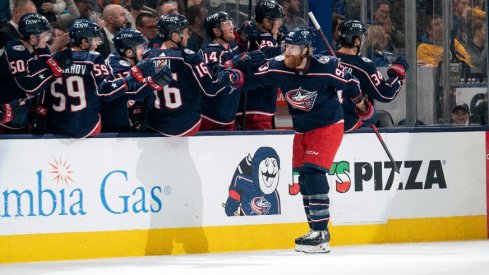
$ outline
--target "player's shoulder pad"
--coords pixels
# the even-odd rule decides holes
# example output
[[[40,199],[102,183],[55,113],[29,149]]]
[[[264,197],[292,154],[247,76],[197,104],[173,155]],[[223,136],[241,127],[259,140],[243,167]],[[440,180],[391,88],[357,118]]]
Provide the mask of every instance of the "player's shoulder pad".
[[[367,63],[372,63],[372,60],[366,57],[361,57],[362,60]]]
[[[330,56],[322,55],[317,55],[315,56],[318,62],[322,64],[326,64],[330,62],[331,61],[331,57]]]
[[[7,52],[9,56],[10,59],[14,58],[14,59],[24,56],[25,59],[25,56],[28,52],[29,53],[25,47],[19,40],[15,39],[14,39],[7,42],[4,48],[5,48],[5,52]]]
[[[279,62],[284,60],[285,58],[283,54],[281,55],[279,55],[274,58],[274,60]]]
[[[186,55],[193,55],[197,53],[195,52],[194,51],[187,48],[185,48],[184,50],[183,48],[183,53]]]

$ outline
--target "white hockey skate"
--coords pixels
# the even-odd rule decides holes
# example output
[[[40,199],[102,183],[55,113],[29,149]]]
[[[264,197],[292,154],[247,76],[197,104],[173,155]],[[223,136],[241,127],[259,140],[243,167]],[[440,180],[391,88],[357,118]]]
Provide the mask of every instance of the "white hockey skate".
[[[323,231],[315,231],[311,230],[306,234],[296,239],[295,240],[295,250],[299,252],[312,253],[330,253],[330,248],[329,244],[330,238],[329,232],[327,230]]]

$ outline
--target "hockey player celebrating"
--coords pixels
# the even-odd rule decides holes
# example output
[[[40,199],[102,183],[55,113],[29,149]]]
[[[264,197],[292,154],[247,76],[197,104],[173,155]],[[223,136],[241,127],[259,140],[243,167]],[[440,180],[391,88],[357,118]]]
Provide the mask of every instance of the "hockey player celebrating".
[[[274,0],[260,0],[255,7],[255,21],[245,21],[237,32],[237,42],[242,52],[260,50],[265,53],[266,58],[272,58],[281,54],[281,49],[280,44],[283,37],[283,22],[285,15],[284,9]],[[277,90],[273,87],[260,87],[258,91],[252,90],[246,91],[242,96],[239,111],[237,115],[237,122],[242,124],[244,111],[246,113],[245,122],[245,126],[241,125],[242,129],[253,130],[258,130],[271,129],[273,125],[273,117],[276,111]]]
[[[155,93],[156,99],[153,107],[148,116],[148,122],[149,128],[166,136],[187,136],[194,135],[199,129],[201,121],[201,115],[200,104],[202,96],[213,96],[225,90],[227,86],[238,87],[243,84],[239,82],[241,71],[230,69],[222,70],[216,76],[219,81],[212,76],[200,55],[186,48],[189,35],[189,27],[187,19],[183,15],[173,14],[166,14],[159,19],[158,26],[160,34],[164,41],[161,49],[153,49],[145,53],[145,57],[151,58],[157,65],[167,64],[171,70],[173,79],[169,85],[164,86],[162,92]]]
[[[59,79],[63,72],[62,70],[70,65],[72,61],[70,52],[61,52],[51,56],[48,48],[47,43],[51,36],[51,28],[48,21],[43,15],[29,13],[22,16],[19,23],[18,30],[22,38],[10,40],[0,52],[1,59],[0,64],[1,71],[0,78],[0,82],[4,85],[0,97],[0,132],[23,132],[28,122],[27,117],[27,113],[30,107],[35,100],[37,95],[41,94],[52,82]]]
[[[367,101],[363,100],[358,81],[344,69],[337,59],[327,56],[312,56],[312,43],[314,39],[313,35],[309,30],[298,28],[289,33],[285,38],[284,55],[278,56],[258,69],[254,76],[260,85],[274,85],[280,88],[288,105],[289,112],[292,117],[295,134],[293,144],[293,171],[299,174],[299,183],[310,231],[303,236],[295,240],[296,250],[306,252],[329,252],[329,246],[330,236],[328,231],[329,211],[329,187],[326,176],[331,167],[333,160],[342,140],[344,128],[342,107],[337,94],[336,90],[343,90],[343,97],[345,101],[350,100],[356,107],[356,111],[362,119],[370,119],[373,114],[373,108]]]
[[[372,61],[364,57],[359,56],[365,32],[365,27],[360,21],[354,20],[349,20],[341,23],[339,27],[339,34],[340,48],[337,52],[337,57],[341,60],[341,64],[348,68],[351,72],[360,82],[362,92],[366,98],[373,103],[373,100],[384,102],[389,102],[395,99],[400,90],[405,77],[405,73],[408,68],[408,64],[404,57],[400,57],[388,68],[387,72],[389,79],[385,80],[382,73],[377,70]],[[363,126],[367,126],[375,121],[371,120],[366,122],[361,120],[355,111],[355,105],[346,99],[343,104],[345,119],[345,132],[349,132]]]
[[[146,92],[143,86],[139,85],[135,91],[128,91],[116,99],[103,103],[101,112],[102,122],[102,128],[104,132],[128,132],[132,130],[139,131],[144,129],[144,117],[146,109],[146,104],[149,100],[148,98],[154,95]],[[123,28],[115,34],[113,40],[116,52],[111,54],[105,61],[110,74],[110,79],[126,78],[131,75],[131,68],[142,60],[143,53],[147,42],[143,35],[139,31],[129,28]]]
[[[100,29],[96,24],[84,19],[79,19],[72,23],[69,31],[70,41],[73,52],[73,63],[69,68],[65,69],[63,75],[54,82],[47,91],[43,103],[43,107],[38,109],[38,116],[46,115],[46,124],[48,130],[58,134],[63,134],[77,138],[81,138],[95,135],[101,132],[100,114],[99,116],[100,101],[97,96],[98,84],[108,77],[109,73],[104,63],[103,57],[93,50],[102,42]]]
[[[255,69],[262,65],[264,60],[264,54],[260,51],[255,51],[245,55],[239,55],[239,51],[234,39],[234,23],[227,13],[220,11],[206,18],[204,25],[206,31],[212,41],[204,45],[199,53],[210,70],[213,75],[217,75],[224,69],[223,65],[229,68],[235,68],[242,65],[242,69],[246,70],[246,64],[250,65],[249,69]],[[239,89],[229,87],[214,97],[204,97],[204,101],[202,113],[202,120],[201,131],[212,130],[236,130],[235,118],[239,103],[241,93]]]

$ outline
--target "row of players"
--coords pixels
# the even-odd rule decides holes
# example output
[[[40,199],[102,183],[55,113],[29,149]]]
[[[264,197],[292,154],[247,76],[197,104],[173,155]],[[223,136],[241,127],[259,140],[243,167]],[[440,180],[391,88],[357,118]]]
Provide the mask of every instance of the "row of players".
[[[198,130],[202,121],[201,99],[205,100],[205,107],[217,114],[234,114],[237,95],[244,88],[251,95],[271,95],[275,103],[275,88],[280,89],[288,105],[295,132],[293,144],[293,172],[299,174],[299,186],[310,231],[295,240],[297,252],[329,252],[329,188],[326,175],[330,169],[343,137],[343,133],[372,121],[374,112],[371,100],[389,101],[395,97],[400,89],[408,65],[401,57],[387,71],[389,79],[385,80],[368,59],[358,57],[365,29],[360,21],[345,21],[340,27],[341,47],[336,54],[341,60],[331,56],[313,54],[314,33],[307,29],[295,29],[284,35],[284,48],[277,46],[277,37],[263,31],[275,28],[283,17],[281,7],[273,0],[261,0],[256,6],[265,4],[270,12],[266,14],[267,27],[246,23],[239,39],[242,45],[245,40],[249,51],[240,52],[231,46],[234,41],[233,24],[226,13],[220,12],[208,17],[205,23],[212,24],[213,42],[205,47],[200,55],[185,49],[189,34],[188,22],[183,15],[166,14],[159,19],[158,26],[163,43],[161,47],[143,52],[144,40],[139,32],[132,30],[121,30],[113,40],[118,50],[105,61],[100,55],[91,51],[98,45],[100,31],[96,25],[86,20],[76,20],[70,28],[71,48],[51,55],[45,46],[50,34],[48,20],[37,14],[24,14],[18,26],[23,38],[9,42],[2,52],[1,62],[2,72],[9,72],[10,82],[5,81],[1,94],[1,126],[5,129],[24,129],[29,121],[29,106],[35,106],[33,126],[37,130],[46,121],[47,130],[76,137],[92,136],[100,132],[102,121],[111,126],[135,127],[138,121],[147,124],[148,128],[168,136],[192,135]],[[240,195],[230,188],[230,198],[240,203]],[[207,125],[223,125],[222,121],[207,119]],[[266,125],[267,121],[259,119],[252,123]],[[138,120],[140,104],[144,119]],[[250,51],[252,45],[260,47],[260,51]]]
[[[0,93],[4,116],[0,125],[2,132],[21,132],[26,130],[47,131],[77,137],[93,136],[102,130],[108,132],[124,132],[149,128],[168,136],[193,134],[198,130],[235,130],[236,113],[240,114],[241,89],[230,87],[231,82],[243,82],[244,77],[240,71],[232,69],[234,63],[248,75],[263,63],[263,57],[279,59],[284,56],[272,29],[280,28],[283,11],[279,5],[257,5],[255,11],[261,23],[245,23],[238,41],[240,45],[247,44],[248,50],[236,46],[233,22],[225,12],[215,13],[205,20],[206,29],[213,41],[206,45],[198,55],[185,49],[189,34],[187,21],[184,16],[171,15],[160,18],[158,26],[163,43],[162,49],[154,49],[143,53],[145,41],[140,33],[131,29],[123,29],[115,35],[113,40],[117,51],[106,60],[92,51],[100,42],[100,31],[97,26],[85,20],[77,20],[70,29],[71,48],[50,56],[45,44],[49,37],[49,26],[40,15],[32,14],[24,17],[18,25],[24,39],[11,41],[2,52],[2,72],[10,71],[12,75],[3,73],[4,92]],[[384,81],[382,75],[365,59],[358,59],[355,38],[361,38],[366,30],[359,21],[349,21],[342,25],[342,47],[338,53],[343,61],[337,66],[352,64],[349,69],[359,67],[363,73],[354,73],[361,83],[368,81],[373,85],[361,87],[371,100],[391,101],[400,89],[401,81]],[[276,85],[252,85],[256,76],[252,75],[245,87],[248,93],[247,129],[270,129],[272,117],[275,111]],[[354,111],[356,105],[343,101],[347,131],[357,128],[363,124]],[[312,34],[294,44],[308,49],[304,56],[312,56]],[[308,101],[300,104],[314,104],[316,96],[304,89],[300,95]],[[151,83],[161,84],[161,92],[151,88]],[[46,66],[55,71],[51,77],[45,74]],[[15,108],[19,105],[14,119],[9,108]],[[129,74],[139,69],[144,77],[137,73]],[[252,51],[255,44],[260,51]],[[213,76],[224,82],[219,83]],[[26,112],[32,108],[36,112]]]

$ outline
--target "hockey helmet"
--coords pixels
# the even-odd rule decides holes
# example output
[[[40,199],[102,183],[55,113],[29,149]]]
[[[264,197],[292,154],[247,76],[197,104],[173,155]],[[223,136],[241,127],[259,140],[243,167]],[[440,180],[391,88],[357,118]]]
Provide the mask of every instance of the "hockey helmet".
[[[186,28],[190,28],[187,18],[185,16],[178,14],[165,14],[160,17],[158,21],[158,29],[161,37],[165,41],[170,39],[173,32],[177,32],[180,33]]]
[[[274,0],[261,0],[256,4],[255,9],[255,17],[256,21],[261,23],[265,17],[271,19],[269,20],[285,18],[285,12],[282,6],[279,4]]]
[[[131,49],[131,50],[135,51],[136,46],[140,45],[144,45],[147,41],[146,40],[140,31],[130,28],[123,28],[115,34],[113,38],[114,46],[117,52],[120,54],[124,53],[127,49]]]
[[[43,16],[39,14],[35,13],[28,13],[23,15],[20,20],[18,26],[18,30],[21,35],[23,39],[29,39],[31,34],[38,35],[45,32],[50,32],[51,28],[49,23],[47,19]]]
[[[314,41],[315,37],[314,33],[311,30],[303,28],[295,28],[285,36],[285,42],[286,44],[297,45],[312,45]]]
[[[228,13],[224,12],[225,11],[221,11],[216,13],[215,13],[207,17],[204,22],[204,28],[208,36],[212,38],[214,37],[213,28],[217,28],[220,29],[220,24],[223,22],[230,20],[232,21],[232,20]]]
[[[70,28],[69,33],[71,43],[75,45],[80,45],[83,38],[90,40],[95,38],[99,40],[98,43],[103,43],[103,37],[100,29],[98,25],[86,19],[78,19],[73,22]]]
[[[338,30],[340,43],[343,45],[353,45],[355,40],[355,38],[359,38],[361,41],[363,36],[366,32],[366,29],[363,23],[357,20],[348,20],[341,23]]]

